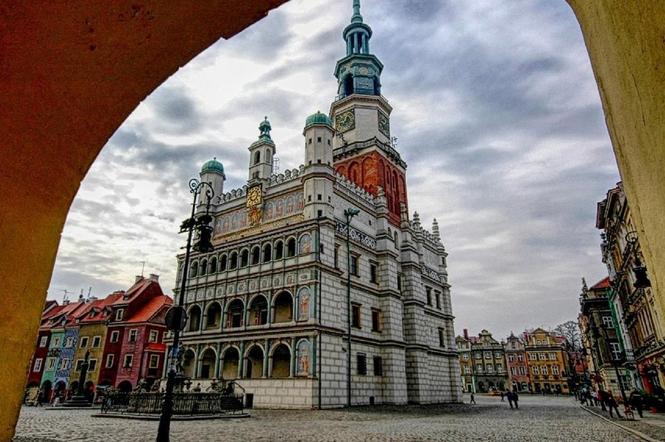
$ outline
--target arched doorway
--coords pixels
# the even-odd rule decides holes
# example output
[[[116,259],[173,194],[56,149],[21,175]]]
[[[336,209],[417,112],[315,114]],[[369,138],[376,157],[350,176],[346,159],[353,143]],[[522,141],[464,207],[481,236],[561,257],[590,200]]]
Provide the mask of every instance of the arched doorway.
[[[211,379],[215,377],[216,361],[216,355],[215,351],[211,348],[207,348],[201,355],[200,368],[200,374],[199,378],[204,379]]]
[[[277,345],[273,351],[271,358],[272,364],[272,368],[270,377],[275,378],[286,378],[290,376],[291,354],[291,350],[286,344],[282,343],[282,344]]]
[[[121,382],[120,382],[117,387],[118,390],[123,393],[129,393],[132,391],[133,387],[130,381],[126,380]]]
[[[275,298],[273,302],[273,323],[278,323],[289,322],[293,320],[293,299],[292,295],[288,292],[285,291],[278,294]]]
[[[228,347],[222,356],[222,379],[227,380],[237,379],[238,375],[239,359],[240,361],[238,349],[234,347]]]
[[[245,378],[261,378],[263,374],[264,353],[262,348],[258,345],[253,345],[247,353],[245,367]]]
[[[182,371],[185,376],[190,379],[195,377],[195,372],[196,366],[195,367],[196,360],[195,362],[196,357],[195,352],[191,349],[187,349],[184,353],[182,357]]]

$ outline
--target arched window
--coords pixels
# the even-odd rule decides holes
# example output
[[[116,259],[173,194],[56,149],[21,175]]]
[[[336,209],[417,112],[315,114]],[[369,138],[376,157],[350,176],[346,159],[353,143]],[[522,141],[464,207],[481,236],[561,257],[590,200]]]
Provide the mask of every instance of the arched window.
[[[208,263],[207,260],[204,259],[201,263],[200,268],[200,276],[202,276],[206,275],[207,271],[207,267]]]
[[[277,346],[274,350],[272,356],[272,367],[271,378],[286,378],[290,376],[290,368],[291,352],[288,346],[282,343]]]
[[[260,161],[260,151],[256,151],[254,155],[254,163],[255,165],[259,163]]]
[[[301,235],[299,242],[299,254],[308,254],[312,252],[312,244],[311,235],[308,233],[304,233],[306,234]]]
[[[308,376],[310,373],[310,354],[311,354],[309,341],[307,339],[303,339],[298,342],[296,349],[296,376]]]
[[[188,331],[198,331],[200,328],[201,310],[199,306],[195,305],[189,310],[189,324]]]
[[[266,299],[263,295],[259,295],[254,298],[250,303],[248,320],[250,325],[263,325],[267,323],[268,304]]]
[[[284,258],[283,257],[283,242],[284,241],[278,240],[275,246],[275,258],[276,260]]]
[[[227,269],[227,255],[225,254],[221,256],[220,263],[220,271],[226,271]]]
[[[238,255],[236,251],[232,252],[230,256],[230,260],[229,269],[232,270],[236,269],[238,265]]]
[[[209,305],[206,314],[206,320],[205,329],[215,329],[219,327],[221,322],[221,307],[218,302],[214,302]]]
[[[207,348],[201,356],[200,370],[200,374],[199,378],[204,379],[210,379],[215,377],[216,361],[216,356],[215,351],[211,348]]]
[[[285,291],[276,296],[273,303],[273,312],[274,310],[273,319],[273,323],[289,322],[293,320],[293,299],[291,294]]]
[[[263,246],[263,263],[271,261],[272,257],[272,248],[270,243],[268,243]]]
[[[226,328],[235,328],[243,326],[243,315],[244,307],[243,302],[239,299],[235,299],[228,304],[227,311],[226,324]]]
[[[244,249],[241,253],[240,265],[241,269],[242,267],[246,267],[248,265],[249,257],[249,251],[246,249]]]
[[[256,246],[252,248],[251,261],[251,265],[256,265],[260,263],[260,246]]]
[[[289,238],[287,242],[287,252],[286,257],[291,257],[295,256],[296,252],[296,242],[295,238]]]
[[[263,371],[264,353],[262,349],[259,345],[253,345],[247,353],[245,368],[245,378],[261,378],[263,375]]]
[[[197,263],[196,261],[192,263],[190,270],[190,277],[193,277],[191,278],[198,276],[198,261]]]
[[[271,151],[270,149],[266,149],[265,154],[265,161],[268,162],[269,162],[270,157],[271,155]]]
[[[216,257],[212,257],[209,264],[209,272],[212,273],[216,273],[217,271],[217,264],[218,262]]]
[[[235,379],[238,377],[239,355],[238,350],[234,347],[228,347],[223,354],[222,359],[222,379],[227,380]]]

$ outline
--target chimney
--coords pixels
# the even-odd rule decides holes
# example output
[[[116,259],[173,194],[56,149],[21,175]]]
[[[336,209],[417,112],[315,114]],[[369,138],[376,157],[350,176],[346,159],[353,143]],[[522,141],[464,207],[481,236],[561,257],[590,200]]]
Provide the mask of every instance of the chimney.
[[[465,328],[463,331],[464,338],[468,340],[469,338],[468,331],[469,330]]]
[[[135,278],[135,283],[136,283],[140,282],[143,278],[143,276],[141,275],[136,275]]]
[[[158,282],[159,280],[159,275],[155,274],[150,274],[149,277],[149,279],[155,282]]]

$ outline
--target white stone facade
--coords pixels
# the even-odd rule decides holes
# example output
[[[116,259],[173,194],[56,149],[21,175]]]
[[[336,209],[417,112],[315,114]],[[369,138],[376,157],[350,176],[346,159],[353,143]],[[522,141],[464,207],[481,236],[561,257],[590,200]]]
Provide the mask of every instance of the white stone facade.
[[[404,204],[399,222],[389,216],[388,202],[381,189],[374,196],[334,171],[338,149],[346,158],[352,150],[376,152],[404,167],[397,151],[390,152],[390,158],[376,141],[389,141],[377,128],[376,109],[367,108],[360,114],[349,136],[365,138],[340,145],[328,116],[317,114],[308,118],[304,133],[304,166],[278,174],[251,173],[247,186],[214,196],[211,207],[214,220],[214,253],[193,254],[184,298],[190,321],[182,336],[184,372],[204,388],[213,380],[234,381],[254,396],[254,406],[284,408],[329,408],[347,406],[349,327],[351,336],[351,405],[460,402],[461,396],[459,365],[455,345],[452,312],[446,266],[446,252],[435,225],[432,234],[422,227],[417,214],[410,220]],[[250,172],[258,167],[256,152],[276,151],[264,122],[260,139],[250,147]],[[347,301],[347,237],[345,211],[348,207],[360,210],[352,220],[349,245],[351,250],[350,305]],[[374,100],[380,107],[390,109],[383,96]],[[353,105],[355,94],[345,98],[344,105]],[[178,288],[183,256],[179,256]],[[359,103],[367,101],[367,97],[356,96]]]

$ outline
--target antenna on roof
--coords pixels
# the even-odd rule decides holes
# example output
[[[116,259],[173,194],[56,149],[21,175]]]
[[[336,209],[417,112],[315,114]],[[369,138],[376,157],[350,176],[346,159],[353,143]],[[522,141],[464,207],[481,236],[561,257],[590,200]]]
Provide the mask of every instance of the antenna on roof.
[[[141,261],[142,265],[141,277],[145,276],[144,275],[145,261]]]
[[[87,299],[90,299],[91,294],[91,290],[92,288],[93,287],[89,286],[88,294],[87,295]]]

